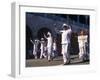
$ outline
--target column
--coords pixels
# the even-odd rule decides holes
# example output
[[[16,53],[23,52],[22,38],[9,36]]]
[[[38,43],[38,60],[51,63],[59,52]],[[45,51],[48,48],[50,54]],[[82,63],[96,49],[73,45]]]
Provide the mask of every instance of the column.
[[[77,23],[81,22],[79,20],[79,17],[81,16],[77,15]]]

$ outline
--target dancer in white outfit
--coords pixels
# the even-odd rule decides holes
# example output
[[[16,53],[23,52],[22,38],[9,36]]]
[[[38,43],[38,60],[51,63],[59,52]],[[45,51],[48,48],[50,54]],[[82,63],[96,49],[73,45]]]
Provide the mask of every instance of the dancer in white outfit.
[[[39,40],[35,40],[34,43],[31,39],[30,41],[32,42],[33,46],[33,54],[35,58],[36,60],[37,58],[37,54],[38,48]]]
[[[47,40],[47,51],[48,57],[48,61],[51,61],[52,57],[52,37],[50,32],[47,33],[48,37],[47,38],[45,34],[44,36]]]
[[[57,57],[57,50],[56,39],[54,37],[53,46],[53,53],[52,54],[53,58],[56,57]]]
[[[81,34],[78,36],[79,50],[79,60],[80,58],[83,62],[85,59],[87,54],[86,49],[86,45],[88,36],[86,35],[84,35],[84,31],[83,30],[79,33]]]
[[[42,59],[42,57],[46,57],[45,52],[45,42],[43,38],[42,37],[40,42],[41,44],[40,50],[41,49],[40,59]]]
[[[56,32],[60,32],[62,36],[61,40],[62,38],[61,42],[62,46],[62,52],[64,65],[71,63],[70,62],[70,51],[69,53],[70,49],[70,41],[71,33],[72,31],[70,26],[66,24],[63,24],[63,30],[60,30],[60,31],[56,29],[55,30]]]

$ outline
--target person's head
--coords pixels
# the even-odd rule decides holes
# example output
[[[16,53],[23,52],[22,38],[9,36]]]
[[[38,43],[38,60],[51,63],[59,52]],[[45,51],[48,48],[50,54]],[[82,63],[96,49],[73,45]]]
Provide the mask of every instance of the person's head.
[[[43,39],[45,38],[41,38],[41,41],[45,40]]]
[[[51,36],[51,33],[49,32],[46,34],[49,36]]]
[[[80,35],[84,35],[84,30],[81,30],[80,33]]]
[[[38,43],[40,41],[37,39],[35,39],[35,43]]]
[[[66,30],[70,27],[68,25],[64,23],[62,27],[63,27],[63,30]]]

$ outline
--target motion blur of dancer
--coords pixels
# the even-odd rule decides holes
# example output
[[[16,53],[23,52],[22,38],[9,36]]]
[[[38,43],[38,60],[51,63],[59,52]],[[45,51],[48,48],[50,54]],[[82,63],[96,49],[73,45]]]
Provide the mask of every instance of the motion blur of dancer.
[[[50,32],[48,32],[46,37],[45,33],[44,36],[47,40],[47,49],[48,61],[51,61],[52,59],[52,37]],[[48,36],[48,37],[47,38],[47,36]]]
[[[61,33],[62,38],[61,36],[62,42],[61,40],[62,48],[62,52],[64,65],[71,63],[70,62],[70,51],[69,53],[70,49],[70,43],[71,33],[72,31],[70,26],[66,24],[63,24],[62,28],[63,26],[63,30],[58,30],[56,27],[55,30],[57,33]]]

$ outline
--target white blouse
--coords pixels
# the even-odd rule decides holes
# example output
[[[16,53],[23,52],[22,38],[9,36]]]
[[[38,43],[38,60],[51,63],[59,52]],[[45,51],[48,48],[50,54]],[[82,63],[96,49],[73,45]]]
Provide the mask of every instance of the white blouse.
[[[80,35],[82,36],[78,36],[78,39],[79,47],[84,47],[86,42],[87,42],[87,40],[88,36],[86,35]]]

